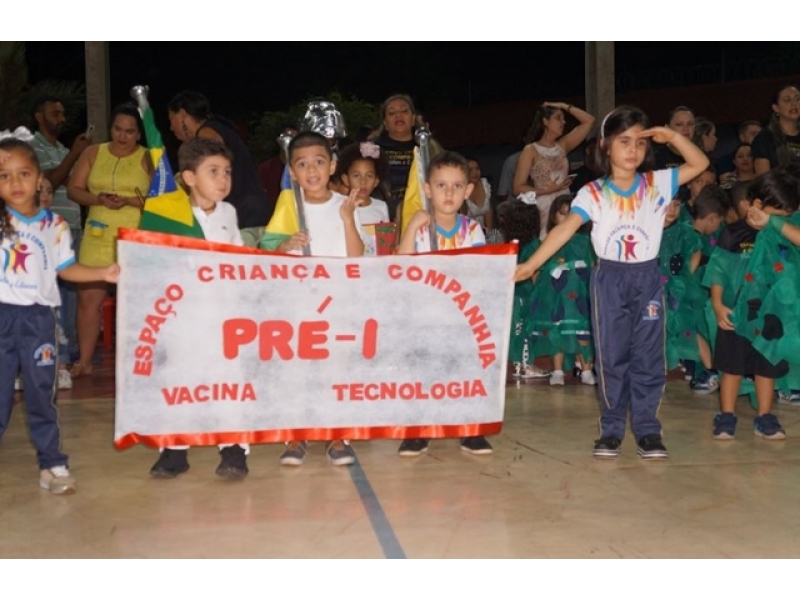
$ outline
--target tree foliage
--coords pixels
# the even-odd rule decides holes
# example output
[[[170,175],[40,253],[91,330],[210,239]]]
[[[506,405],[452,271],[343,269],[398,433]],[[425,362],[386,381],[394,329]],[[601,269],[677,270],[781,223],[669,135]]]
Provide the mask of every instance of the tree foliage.
[[[44,80],[32,85],[29,81],[28,70],[25,58],[25,42],[0,42],[0,130],[13,129],[21,125],[32,127],[32,111],[35,100],[42,96],[52,96],[60,98],[65,106],[67,123],[64,129],[77,130],[86,105],[85,87],[81,82],[54,80]]]

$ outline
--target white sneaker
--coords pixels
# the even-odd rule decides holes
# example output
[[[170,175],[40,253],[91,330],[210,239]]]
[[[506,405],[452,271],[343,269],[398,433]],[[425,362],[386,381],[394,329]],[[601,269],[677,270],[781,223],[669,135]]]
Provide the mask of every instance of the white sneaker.
[[[53,467],[40,471],[40,487],[47,490],[56,495],[66,495],[75,493],[76,489],[75,480],[70,475],[68,468],[62,465]]]
[[[69,370],[65,369],[58,369],[58,390],[68,390],[73,388],[73,384],[71,376]]]
[[[590,370],[583,370],[580,375],[580,379],[582,384],[593,386],[596,385],[597,382],[593,372]]]
[[[15,383],[14,387],[15,391],[22,391],[23,389],[23,384],[21,376],[17,376],[15,379]]]
[[[549,384],[552,386],[558,385],[565,386],[565,375],[563,370],[554,370],[551,374],[549,378]]]
[[[538,379],[547,378],[550,374],[549,372],[535,365],[521,365],[521,368],[519,376],[522,379]]]

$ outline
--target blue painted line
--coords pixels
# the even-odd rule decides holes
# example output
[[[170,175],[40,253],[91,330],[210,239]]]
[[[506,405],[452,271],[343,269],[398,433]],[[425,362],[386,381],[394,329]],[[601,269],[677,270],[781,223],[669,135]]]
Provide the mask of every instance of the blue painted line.
[[[383,552],[386,559],[403,559],[407,558],[392,527],[357,457],[355,463],[349,467],[350,474]]]

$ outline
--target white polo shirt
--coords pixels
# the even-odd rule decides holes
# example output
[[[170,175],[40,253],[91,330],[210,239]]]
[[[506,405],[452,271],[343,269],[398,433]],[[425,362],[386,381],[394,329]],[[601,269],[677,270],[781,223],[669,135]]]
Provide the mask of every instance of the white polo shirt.
[[[236,212],[234,207],[226,201],[216,202],[215,210],[208,214],[198,207],[192,205],[192,210],[202,229],[206,240],[212,242],[223,243],[240,246],[244,245],[238,225]]]
[[[623,191],[606,178],[593,181],[581,188],[571,205],[571,212],[580,215],[584,222],[593,221],[591,237],[596,254],[601,259],[618,262],[637,263],[649,261],[658,257],[666,211],[678,188],[678,168],[638,173],[630,189]]]

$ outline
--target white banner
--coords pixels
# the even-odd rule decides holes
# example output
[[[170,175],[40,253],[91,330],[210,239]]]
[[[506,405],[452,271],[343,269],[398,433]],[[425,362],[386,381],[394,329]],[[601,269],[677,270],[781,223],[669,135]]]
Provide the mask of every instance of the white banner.
[[[131,231],[122,234],[118,250],[121,272],[117,300],[117,343],[115,444],[124,448],[140,441],[151,445],[279,442],[294,439],[363,439],[379,437],[455,437],[499,432],[503,417],[516,248],[515,244],[428,255],[345,258],[297,257],[219,245],[187,238]]]

